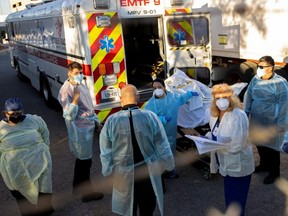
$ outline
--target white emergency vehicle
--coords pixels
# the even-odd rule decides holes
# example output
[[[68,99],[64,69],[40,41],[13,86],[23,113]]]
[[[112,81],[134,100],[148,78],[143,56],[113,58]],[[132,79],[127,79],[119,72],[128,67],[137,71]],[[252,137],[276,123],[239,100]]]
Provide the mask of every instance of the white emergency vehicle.
[[[57,97],[59,89],[67,78],[67,66],[69,62],[74,61],[81,63],[86,79],[85,81],[91,93],[95,110],[102,122],[112,113],[120,109],[119,88],[128,83],[133,84],[138,88],[142,104],[152,95],[151,82],[155,77],[166,78],[176,67],[190,74],[190,76],[208,85],[211,83],[210,76],[212,64],[211,45],[211,37],[209,29],[210,14],[191,14],[191,0],[58,0],[56,1],[46,1],[35,6],[30,4],[25,10],[10,14],[6,20],[8,32],[12,67],[16,68],[17,74],[20,79],[24,77],[29,79],[33,87],[43,93],[45,99],[48,104]]]
[[[192,14],[198,13],[201,14],[210,14],[211,21],[210,30],[212,35],[211,40],[213,64],[212,67],[212,77],[213,83],[222,82],[224,80],[230,84],[239,81],[249,82],[254,75],[257,67],[257,62],[259,58],[265,55],[269,55],[274,58],[276,66],[276,72],[284,77],[288,80],[288,71],[286,63],[288,63],[288,42],[285,28],[288,24],[288,5],[286,0],[261,0],[257,1],[249,0],[237,0],[233,1],[229,0],[194,0],[192,7]]]

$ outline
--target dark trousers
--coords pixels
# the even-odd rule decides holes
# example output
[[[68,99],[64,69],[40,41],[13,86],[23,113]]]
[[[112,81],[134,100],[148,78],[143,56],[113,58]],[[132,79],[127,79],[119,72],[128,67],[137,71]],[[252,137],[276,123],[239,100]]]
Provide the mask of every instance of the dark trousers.
[[[236,203],[240,205],[241,209],[241,216],[245,216],[245,208],[249,190],[251,179],[251,175],[247,175],[249,176],[239,177],[235,177],[225,176],[224,179],[224,188],[225,198],[226,208],[228,208],[231,203]]]
[[[82,160],[81,160],[77,158],[75,164],[74,170],[73,187],[73,193],[76,195],[83,195],[84,193],[88,193],[92,191],[93,191],[92,183],[91,180],[90,175],[90,171],[92,163],[92,159]]]
[[[137,216],[137,210],[139,209],[140,216],[152,216],[156,206],[156,198],[152,185],[149,175],[146,179],[136,180],[134,183],[134,192],[133,211],[133,216]],[[148,174],[148,170],[147,168],[147,172]]]
[[[54,211],[54,210],[51,203],[52,199],[52,194],[44,193],[39,193],[38,197],[38,201],[37,205],[31,204],[19,191],[13,190],[14,191],[10,191],[12,195],[16,200],[20,213],[23,216],[46,216],[51,215]]]
[[[260,166],[262,167],[269,172],[270,175],[279,176],[280,174],[280,152],[270,148],[262,146],[257,146],[258,151],[260,158]]]

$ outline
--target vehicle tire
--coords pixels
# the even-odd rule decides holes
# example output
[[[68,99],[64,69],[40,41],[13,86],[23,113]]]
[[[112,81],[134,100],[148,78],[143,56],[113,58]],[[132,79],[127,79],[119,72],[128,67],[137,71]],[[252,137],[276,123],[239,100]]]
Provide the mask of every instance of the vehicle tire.
[[[41,93],[44,99],[47,106],[49,107],[53,107],[53,98],[51,92],[50,86],[48,81],[45,75],[41,75]]]
[[[282,68],[279,68],[281,69],[275,68],[274,72],[279,75],[286,79],[288,82],[288,69],[287,71],[288,68],[286,67]]]
[[[253,62],[249,62],[247,61],[237,65],[233,65],[228,68],[226,77],[225,78],[225,82],[229,84],[230,85],[234,84],[238,82],[245,82],[249,83],[253,77],[256,73],[257,68],[257,64]]]
[[[16,74],[18,79],[22,82],[26,82],[28,80],[27,76],[26,78],[24,74],[22,74],[22,73],[19,65],[17,61],[15,64],[15,66]]]

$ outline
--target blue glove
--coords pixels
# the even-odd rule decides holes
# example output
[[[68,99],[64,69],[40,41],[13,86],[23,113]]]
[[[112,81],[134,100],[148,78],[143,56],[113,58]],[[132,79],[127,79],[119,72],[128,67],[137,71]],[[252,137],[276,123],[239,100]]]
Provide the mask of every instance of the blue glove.
[[[172,117],[166,116],[165,115],[165,120],[166,118],[167,123],[171,121],[172,119]]]
[[[195,96],[199,96],[199,94],[198,93],[193,91],[189,91],[191,95],[191,97]]]
[[[167,120],[166,120],[165,116],[158,116],[163,125],[166,125],[167,124]]]

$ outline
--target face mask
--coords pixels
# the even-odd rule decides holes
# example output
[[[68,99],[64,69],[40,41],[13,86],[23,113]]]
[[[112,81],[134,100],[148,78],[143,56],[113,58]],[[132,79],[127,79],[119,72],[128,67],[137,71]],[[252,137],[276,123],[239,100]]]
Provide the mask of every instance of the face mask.
[[[8,120],[16,124],[19,122],[20,122],[21,118],[21,115],[13,115],[9,116]]]
[[[164,90],[162,89],[155,89],[153,94],[157,97],[162,97],[164,94]]]
[[[80,74],[73,76],[74,83],[75,82],[79,85],[83,80],[84,75],[83,74]]]
[[[258,68],[256,72],[258,77],[260,77],[260,78],[266,74],[265,70],[263,69]]]
[[[216,104],[219,109],[223,111],[227,109],[229,107],[229,103],[228,99],[224,98],[220,98],[216,100]]]

